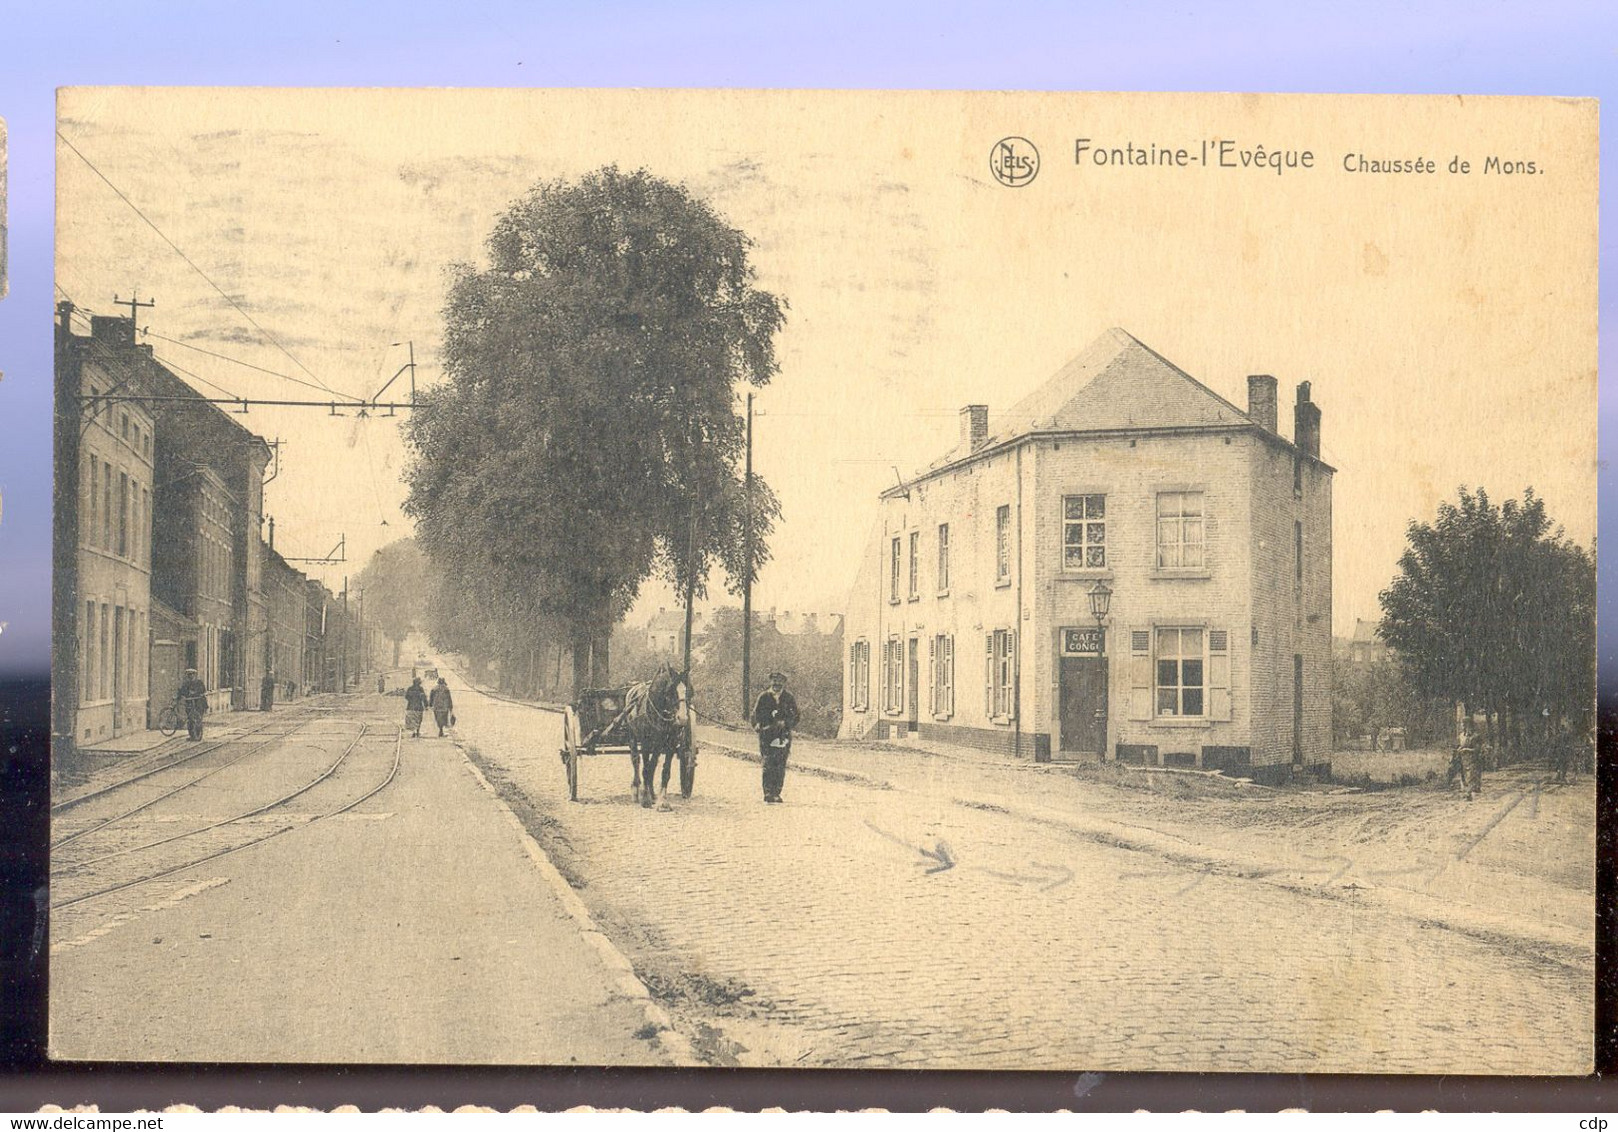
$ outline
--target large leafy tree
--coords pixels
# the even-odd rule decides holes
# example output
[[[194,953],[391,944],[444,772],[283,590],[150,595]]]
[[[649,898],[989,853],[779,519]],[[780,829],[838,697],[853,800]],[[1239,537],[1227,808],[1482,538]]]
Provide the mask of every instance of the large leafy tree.
[[[402,539],[380,548],[356,579],[355,586],[364,593],[369,607],[367,615],[376,622],[393,646],[393,666],[399,666],[402,642],[414,630],[424,628],[428,586],[427,560],[419,547],[412,539]]]
[[[1593,554],[1566,539],[1530,487],[1520,500],[1497,505],[1484,492],[1461,489],[1457,502],[1441,504],[1434,523],[1410,523],[1407,546],[1392,584],[1380,595],[1384,614],[1379,633],[1396,651],[1417,694],[1455,701],[1504,725],[1507,740],[1520,744],[1528,720],[1571,721],[1577,729],[1587,728],[1594,698],[1595,567]]]
[[[652,573],[702,589],[712,567],[719,566],[733,587],[763,564],[779,504],[757,476],[749,494],[738,476],[745,430],[736,406],[737,385],[765,386],[777,368],[772,340],[783,322],[783,302],[756,286],[749,239],[685,189],[644,172],[607,167],[573,182],[542,182],[498,219],[487,244],[487,268],[457,267],[446,306],[445,383],[426,392],[407,432],[414,451],[407,504],[424,548],[453,584],[493,588],[521,611],[526,632],[549,626],[571,645],[576,684],[606,680],[609,632]],[[748,499],[752,510],[752,561],[744,561]]]

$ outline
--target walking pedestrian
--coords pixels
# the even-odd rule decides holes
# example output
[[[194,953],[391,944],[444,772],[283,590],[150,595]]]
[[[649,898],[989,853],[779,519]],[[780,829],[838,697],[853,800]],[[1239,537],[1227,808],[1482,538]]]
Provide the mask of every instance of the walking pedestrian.
[[[430,704],[438,730],[438,737],[444,737],[446,727],[450,725],[453,702],[450,690],[444,677],[440,676],[429,697]]]
[[[1481,792],[1482,786],[1483,754],[1476,732],[1475,723],[1469,718],[1463,722],[1462,736],[1457,746],[1456,756],[1459,762],[1463,780],[1467,790],[1466,797],[1468,802]]]
[[[781,795],[791,744],[791,733],[799,721],[799,711],[794,696],[786,690],[786,676],[779,671],[770,673],[768,689],[759,696],[752,714],[752,723],[758,735],[762,765],[762,784],[765,803],[782,803]]]
[[[427,705],[427,696],[418,676],[405,691],[405,729],[410,732],[413,738],[419,738],[423,715]]]
[[[207,710],[207,686],[199,679],[197,669],[188,667],[185,671],[185,678],[179,686],[176,696],[176,706],[186,718],[189,739],[194,741],[202,739],[203,729],[203,718]]]

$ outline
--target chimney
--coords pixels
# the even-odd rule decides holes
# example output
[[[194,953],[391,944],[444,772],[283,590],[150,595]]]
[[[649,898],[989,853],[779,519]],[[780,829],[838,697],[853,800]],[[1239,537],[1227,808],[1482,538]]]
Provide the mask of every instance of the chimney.
[[[133,319],[114,316],[91,315],[91,335],[93,340],[114,345],[132,346],[135,342],[135,327]]]
[[[1248,385],[1248,416],[1256,423],[1271,433],[1278,433],[1278,404],[1277,379],[1270,375],[1251,375],[1247,377]]]
[[[961,447],[968,452],[976,451],[986,442],[988,433],[988,405],[975,404],[966,406],[960,412],[961,430]]]
[[[1316,459],[1320,459],[1321,411],[1310,399],[1311,387],[1309,381],[1304,381],[1297,386],[1297,400],[1295,408],[1295,428],[1294,443],[1306,455]]]
[[[274,551],[275,520],[272,516],[268,518],[268,549]]]

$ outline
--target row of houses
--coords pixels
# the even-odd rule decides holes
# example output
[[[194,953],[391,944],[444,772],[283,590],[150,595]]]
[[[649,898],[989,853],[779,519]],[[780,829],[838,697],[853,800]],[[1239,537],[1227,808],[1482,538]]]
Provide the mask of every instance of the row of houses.
[[[197,668],[213,710],[253,710],[281,698],[336,688],[347,676],[343,659],[361,657],[365,635],[345,600],[288,563],[263,536],[263,491],[272,448],[231,414],[213,405],[136,343],[133,318],[90,316],[88,335],[75,332],[72,319],[84,317],[68,302],[59,304],[56,331],[56,459],[53,735],[61,752],[151,727],[164,706],[173,702],[186,668]]]
[[[963,408],[959,443],[934,464],[880,495],[879,516],[848,603],[842,736],[932,740],[1000,751],[1038,760],[1093,759],[1230,770],[1269,780],[1329,760],[1331,740],[1332,468],[1321,459],[1321,414],[1307,381],[1297,386],[1291,439],[1278,432],[1278,382],[1270,375],[1249,376],[1245,410],[1215,392],[1121,329],[1113,329],[991,425],[987,405]]]

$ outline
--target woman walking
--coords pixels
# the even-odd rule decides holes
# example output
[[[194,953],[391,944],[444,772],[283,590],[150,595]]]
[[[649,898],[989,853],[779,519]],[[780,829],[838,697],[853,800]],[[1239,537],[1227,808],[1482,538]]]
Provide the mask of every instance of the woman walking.
[[[453,703],[451,693],[445,678],[440,676],[430,695],[429,701],[438,730],[438,737],[444,737],[446,727],[450,725]]]
[[[419,738],[424,712],[427,706],[427,696],[418,676],[405,691],[405,728],[415,738]]]

